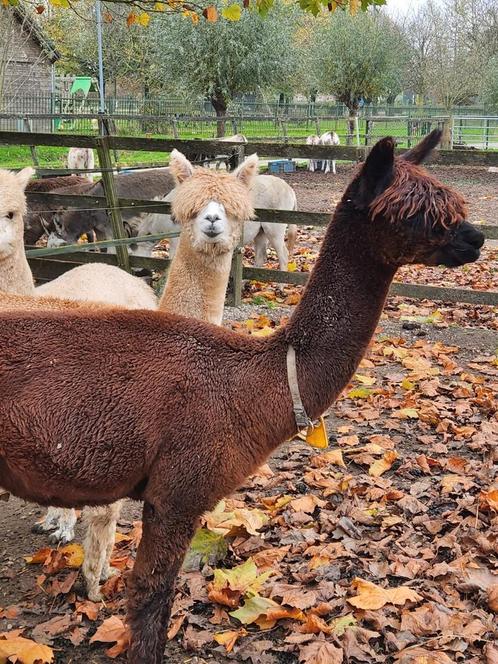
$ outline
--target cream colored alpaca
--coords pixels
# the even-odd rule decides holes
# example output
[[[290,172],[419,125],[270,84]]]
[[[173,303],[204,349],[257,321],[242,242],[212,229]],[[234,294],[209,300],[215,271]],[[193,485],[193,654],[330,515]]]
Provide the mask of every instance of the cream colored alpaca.
[[[29,167],[17,173],[4,170],[0,170],[0,290],[23,295],[33,295],[35,291],[32,274],[25,255],[23,241],[24,233],[23,216],[26,212],[27,208],[24,190],[35,171]]]
[[[249,189],[258,170],[258,158],[255,154],[250,156],[231,174],[193,167],[184,155],[174,149],[170,165],[171,170],[179,184],[172,197],[172,214],[176,221],[181,224],[182,230],[164,292],[159,304],[159,310],[173,312],[211,322],[215,324],[221,324],[226,291],[233,252],[240,238],[244,222],[254,217],[254,212]]]

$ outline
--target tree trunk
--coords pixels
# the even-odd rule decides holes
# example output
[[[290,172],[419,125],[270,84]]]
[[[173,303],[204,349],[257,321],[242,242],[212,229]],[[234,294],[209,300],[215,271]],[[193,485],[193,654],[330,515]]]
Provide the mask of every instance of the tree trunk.
[[[217,137],[219,138],[224,137],[225,133],[225,120],[227,108],[227,102],[223,94],[219,91],[215,91],[210,97],[211,103],[216,112],[217,118]]]

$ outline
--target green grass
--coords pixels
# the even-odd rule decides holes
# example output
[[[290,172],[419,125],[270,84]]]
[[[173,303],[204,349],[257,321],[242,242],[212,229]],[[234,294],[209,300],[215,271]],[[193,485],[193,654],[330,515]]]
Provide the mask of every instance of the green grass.
[[[282,126],[274,120],[260,120],[242,119],[234,129],[230,121],[226,123],[226,135],[235,129],[249,139],[272,140],[282,140]],[[153,138],[173,138],[171,125],[167,122],[122,120],[116,122],[118,134],[124,136],[137,136]],[[183,139],[213,139],[216,133],[216,118],[211,121],[188,121],[178,123],[179,136]],[[32,164],[32,160],[29,148],[20,146],[0,146],[0,167],[19,168]],[[407,120],[387,121],[378,120],[373,126],[371,142],[387,135],[397,137],[400,141],[400,145],[406,147]],[[122,151],[119,155],[119,165],[129,166],[141,163],[147,164],[167,161],[168,154],[159,152],[134,152]],[[40,166],[50,168],[64,168],[67,148],[49,147],[37,147]],[[302,141],[308,135],[316,132],[315,122],[304,119],[287,123],[287,136],[290,141],[297,140]],[[331,120],[319,120],[319,132],[334,131],[340,135],[342,145],[346,142],[347,128],[347,119],[342,118]],[[477,127],[478,121],[471,121],[474,126],[456,127],[455,138],[470,143],[483,140],[483,130]],[[58,133],[94,134],[89,120],[76,120],[64,125],[64,130]],[[490,143],[498,144],[498,126],[490,126],[488,135]],[[364,144],[365,120],[361,118],[359,123],[360,141]]]

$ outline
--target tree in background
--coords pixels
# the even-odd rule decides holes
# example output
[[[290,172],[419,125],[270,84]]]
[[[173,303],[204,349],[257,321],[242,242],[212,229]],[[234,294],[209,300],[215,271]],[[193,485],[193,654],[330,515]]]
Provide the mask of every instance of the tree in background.
[[[119,79],[125,78],[129,81],[140,83],[145,93],[151,80],[155,78],[154,66],[149,59],[151,33],[139,26],[126,26],[126,8],[110,3],[103,3],[103,11],[104,71],[107,85],[114,86],[114,93]],[[44,28],[54,41],[63,57],[58,67],[67,74],[92,76],[96,79],[98,75],[97,38],[95,4],[92,0],[83,0],[79,5],[80,10],[77,16],[70,12],[58,10],[52,12],[50,18],[45,21]]]
[[[314,65],[314,71],[320,82],[320,91],[334,94],[338,100],[346,105],[350,112],[349,135],[354,133],[355,121],[362,102],[375,99],[386,95],[394,97],[402,91],[405,65],[408,59],[408,50],[406,42],[398,28],[388,16],[377,12],[354,15],[338,13],[323,18],[317,25],[313,36],[310,54]]]
[[[498,56],[495,56],[489,60],[484,70],[481,83],[481,89],[480,91],[483,102],[488,106],[494,109],[498,109]]]
[[[271,88],[279,92],[285,92],[290,89],[293,70],[296,66],[297,53],[293,46],[295,8],[280,5],[269,11],[265,18],[255,12],[245,12],[237,23],[226,21],[195,23],[180,16],[164,16],[148,28],[153,32],[151,60],[163,63],[158,74],[165,87],[181,94],[204,96],[209,99],[219,119],[217,125],[217,136],[223,136],[225,129],[223,118],[226,114],[229,103],[237,95]]]
[[[498,53],[498,5],[496,0],[450,0],[438,1],[430,0],[405,21],[402,27],[411,49],[411,54],[406,83],[423,99],[429,96],[449,110],[454,106],[469,103],[477,96],[482,88],[483,74],[488,68],[488,62],[491,56]]]

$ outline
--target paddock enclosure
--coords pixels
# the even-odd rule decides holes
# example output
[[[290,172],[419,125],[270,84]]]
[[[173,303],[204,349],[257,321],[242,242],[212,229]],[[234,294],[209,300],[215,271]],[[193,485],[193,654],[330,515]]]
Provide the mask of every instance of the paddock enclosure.
[[[335,159],[340,161],[357,162],[363,159],[369,147],[333,146],[311,146],[292,142],[276,143],[250,141],[246,144],[195,140],[189,141],[110,136],[97,137],[73,135],[29,134],[24,132],[0,132],[0,145],[12,145],[90,147],[96,151],[107,197],[70,196],[30,193],[27,198],[40,202],[49,198],[53,203],[86,209],[94,207],[105,208],[109,211],[115,239],[104,243],[50,248],[30,249],[27,254],[35,277],[41,281],[53,278],[81,263],[101,260],[128,269],[134,267],[162,270],[167,269],[168,263],[165,259],[128,256],[124,248],[128,244],[140,242],[140,238],[126,239],[119,208],[169,213],[169,204],[141,200],[117,199],[111,173],[115,167],[114,160],[116,151],[127,150],[169,153],[174,147],[187,154],[223,154],[230,148],[238,151],[239,161],[246,154],[257,152],[261,159],[275,158],[314,159]],[[392,294],[422,299],[443,300],[473,304],[498,305],[498,295],[496,291],[447,288],[434,284],[394,283]],[[308,274],[296,271],[288,272],[243,266],[241,251],[237,251],[234,257],[229,294],[231,303],[239,305],[243,280],[297,284],[305,284]],[[487,151],[444,150],[440,149],[430,163],[450,170],[452,166],[467,167],[498,166],[498,153]],[[325,227],[330,217],[329,211],[319,212],[302,211],[302,205],[298,197],[298,212],[258,210],[258,219],[271,223],[292,223],[301,226]],[[489,222],[479,224],[488,241],[498,240],[498,227]],[[87,250],[97,247],[116,246],[116,257]],[[145,236],[141,241],[160,240],[167,236]],[[491,191],[496,173],[488,173]],[[43,168],[44,175],[50,173]]]
[[[172,621],[173,634],[163,660],[172,664],[242,664],[298,664],[314,638],[344,649],[353,663],[418,664],[417,660],[397,658],[397,649],[411,644],[422,658],[434,653],[436,663],[484,664],[497,630],[485,590],[456,575],[464,568],[482,584],[491,571],[483,565],[483,555],[468,553],[496,547],[493,456],[498,430],[496,417],[498,272],[498,173],[487,172],[487,166],[498,166],[498,153],[490,151],[438,149],[427,167],[441,180],[463,193],[469,204],[469,219],[485,232],[484,260],[451,273],[443,268],[402,268],[368,356],[342,398],[333,406],[326,422],[331,444],[328,458],[296,440],[278,450],[263,470],[226,501],[223,513],[234,533],[226,558],[205,563],[190,554],[180,578]],[[23,558],[48,545],[45,538],[28,533],[37,508],[14,499],[1,504],[4,544],[0,557],[0,630],[23,624],[29,637],[50,644],[56,652],[55,664],[104,664],[111,661],[103,652],[115,643],[92,640],[102,621],[124,616],[124,576],[130,568],[133,548],[140,531],[140,508],[129,500],[119,526],[125,537],[117,543],[112,562],[122,574],[106,584],[104,605],[96,609],[83,601],[75,568],[48,571],[58,552],[44,565],[27,564]],[[370,146],[313,147],[289,140],[234,145],[240,157],[256,151],[261,159],[337,159],[337,176],[305,171],[280,175],[297,191],[298,212],[258,210],[259,220],[298,224],[298,245],[288,271],[252,267],[252,249],[240,248],[234,259],[225,325],[243,333],[254,327],[264,332],[282,322],[293,306],[271,308],[286,296],[286,290],[305,284],[330,214]],[[49,200],[73,207],[107,209],[112,219],[115,240],[87,245],[27,249],[31,268],[40,281],[49,280],[81,263],[97,261],[160,272],[169,269],[167,259],[103,254],[90,249],[138,242],[125,236],[120,213],[123,208],[169,213],[169,205],[155,201],[117,199],[110,173],[116,169],[116,152],[136,150],[157,153],[157,162],[166,165],[169,151],[223,154],[228,145],[212,141],[0,132],[0,145],[93,147],[99,159],[96,169],[104,178],[106,197],[29,194],[30,200]],[[308,604],[313,599],[353,625],[352,636],[338,640],[329,620],[319,635],[306,632],[302,618],[287,618],[270,628],[224,620],[233,609],[217,604],[215,612],[207,591],[210,568],[236,566],[249,558],[272,563],[281,576],[275,577],[275,602],[299,604],[288,615],[310,614]],[[344,601],[359,578],[415,591],[425,598],[420,605],[367,611],[355,627],[352,607],[342,614]],[[444,327],[429,320],[439,311],[444,322],[450,303],[458,304],[463,317]],[[384,459],[391,454],[392,468],[380,477],[368,474],[370,465]],[[225,635],[238,639],[232,653],[212,638],[214,633]],[[472,310],[487,310],[486,325],[472,320]],[[99,610],[99,618],[89,626],[83,611]],[[453,623],[446,627],[445,603],[451,606]],[[222,516],[215,514],[208,526],[218,526]],[[398,318],[399,295],[406,298]],[[271,253],[267,266],[277,265]],[[119,637],[119,622],[111,624]],[[279,568],[279,555],[287,556]]]

